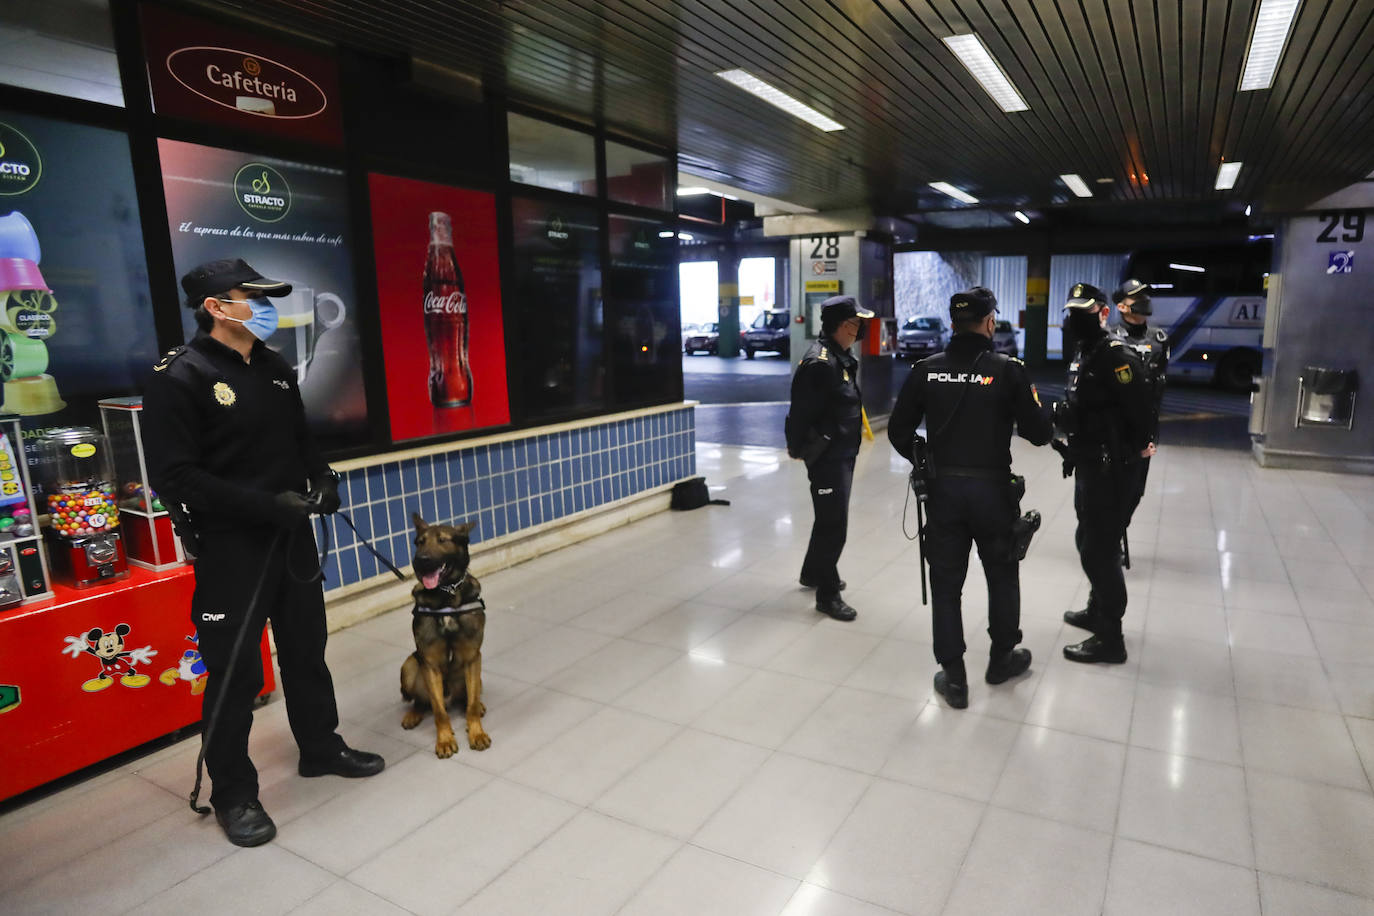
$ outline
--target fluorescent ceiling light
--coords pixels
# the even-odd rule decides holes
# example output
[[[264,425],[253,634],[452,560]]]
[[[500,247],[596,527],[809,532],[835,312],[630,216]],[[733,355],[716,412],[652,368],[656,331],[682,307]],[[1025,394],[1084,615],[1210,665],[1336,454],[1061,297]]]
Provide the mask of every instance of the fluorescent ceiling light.
[[[1078,174],[1064,174],[1059,176],[1061,181],[1078,197],[1092,197],[1092,193],[1086,184]]]
[[[928,186],[963,203],[974,204],[979,202],[977,198],[958,188],[945,182],[930,182]]]
[[[675,233],[671,230],[659,231],[658,236],[660,238],[670,238],[674,237]]]
[[[1014,217],[1020,221],[1025,224],[1029,224],[1030,220],[1028,216],[1020,210],[1014,212]]]
[[[1270,88],[1301,0],[1261,0],[1252,30],[1240,83],[1239,91],[1261,90]]]
[[[682,241],[693,241],[695,237],[691,234],[686,232],[679,232],[677,235],[678,239]]]
[[[1168,264],[1169,268],[1182,271],[1195,272],[1206,272],[1206,268],[1199,266],[1172,262]]]
[[[677,196],[694,196],[711,193],[709,188],[698,186],[693,186],[689,187],[678,187],[676,192]]]
[[[942,39],[963,65],[1004,112],[1024,111],[1029,107],[1003,70],[976,34],[966,34],[947,37]]]
[[[1245,216],[1249,217],[1251,215],[1252,209],[1251,205],[1247,205],[1245,209]]]
[[[1175,284],[1167,283],[1151,282],[1150,286],[1152,290],[1167,289],[1173,289]]]
[[[717,72],[717,76],[823,131],[828,132],[842,130],[845,127],[816,110],[742,69],[734,69]]]
[[[1233,188],[1236,182],[1243,163],[1239,162],[1222,162],[1219,168],[1214,186],[1216,190],[1229,190]]]

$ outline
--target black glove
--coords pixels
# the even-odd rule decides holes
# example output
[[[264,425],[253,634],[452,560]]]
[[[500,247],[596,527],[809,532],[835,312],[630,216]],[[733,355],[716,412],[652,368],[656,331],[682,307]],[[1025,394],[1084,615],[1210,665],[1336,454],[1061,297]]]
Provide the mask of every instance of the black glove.
[[[317,512],[322,515],[330,515],[337,511],[342,503],[338,495],[339,483],[339,475],[331,470],[311,481],[311,495],[313,499],[313,511]]]
[[[288,528],[299,521],[307,518],[315,508],[314,504],[303,495],[295,491],[285,491],[275,495],[273,499],[277,524]]]

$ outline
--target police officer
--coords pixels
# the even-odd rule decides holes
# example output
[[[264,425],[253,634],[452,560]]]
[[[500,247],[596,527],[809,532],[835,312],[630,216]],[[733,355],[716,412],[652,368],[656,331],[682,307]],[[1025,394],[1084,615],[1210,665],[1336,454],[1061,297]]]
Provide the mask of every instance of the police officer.
[[[942,670],[935,675],[935,688],[953,708],[966,708],[969,698],[960,600],[972,544],[976,543],[988,586],[991,653],[984,680],[997,685],[1028,670],[1032,653],[1016,645],[1021,641],[1018,561],[1012,553],[1013,525],[1019,514],[1019,496],[1012,488],[1010,444],[1013,422],[1019,435],[1036,445],[1049,443],[1054,429],[1020,360],[993,352],[992,338],[996,327],[996,300],[990,289],[975,287],[950,297],[953,336],[944,352],[916,363],[900,391],[888,424],[888,436],[897,453],[913,461],[913,439],[923,418],[929,434],[928,520],[926,542],[931,581],[934,655]]]
[[[155,366],[145,387],[144,430],[151,482],[164,501],[184,506],[198,543],[191,614],[209,676],[203,702],[207,717],[225,695],[205,751],[216,817],[232,844],[252,847],[272,840],[276,827],[259,802],[257,772],[247,753],[254,701],[264,682],[258,645],[266,620],[271,619],[291,730],[300,750],[299,775],[369,776],[383,770],[381,756],[348,748],[337,733],[338,717],[332,681],[325,659],[326,623],[321,584],[311,577],[318,563],[310,513],[331,513],[339,507],[338,478],[322,458],[307,427],[293,368],[263,343],[277,327],[277,311],[268,298],[288,295],[290,284],[265,278],[241,259],[213,261],[193,269],[180,280],[200,329],[189,344],[172,351]],[[234,671],[228,670],[231,650],[256,588],[259,595]]]
[[[846,540],[849,502],[854,468],[862,430],[862,402],[857,378],[858,360],[847,351],[865,335],[865,321],[875,314],[860,307],[852,296],[836,296],[821,304],[821,336],[807,349],[792,379],[790,411],[785,424],[789,454],[806,462],[815,519],[800,575],[801,585],[816,588],[816,609],[840,621],[854,620],[858,613],[840,597],[845,584],[839,577],[837,565]]]
[[[1065,333],[1077,341],[1077,350],[1070,365],[1064,401],[1055,405],[1054,422],[1067,436],[1067,463],[1075,475],[1074,501],[1078,522],[1075,538],[1083,569],[1092,587],[1087,609],[1064,613],[1067,623],[1089,629],[1095,634],[1082,642],[1063,648],[1066,659],[1079,662],[1125,663],[1127,657],[1121,623],[1128,602],[1120,549],[1139,460],[1154,453],[1151,438],[1151,394],[1146,371],[1136,352],[1106,332],[1105,323],[1109,308],[1103,291],[1083,282],[1073,286],[1066,307]]]
[[[1159,421],[1170,353],[1168,334],[1161,329],[1148,327],[1148,319],[1152,312],[1149,285],[1135,279],[1129,279],[1114,292],[1112,297],[1120,316],[1121,324],[1113,327],[1111,332],[1116,339],[1137,352],[1145,366],[1152,394],[1152,409],[1150,429],[1150,442],[1158,444]],[[1137,466],[1137,473],[1126,510],[1127,526],[1143,495],[1151,458],[1145,456]]]

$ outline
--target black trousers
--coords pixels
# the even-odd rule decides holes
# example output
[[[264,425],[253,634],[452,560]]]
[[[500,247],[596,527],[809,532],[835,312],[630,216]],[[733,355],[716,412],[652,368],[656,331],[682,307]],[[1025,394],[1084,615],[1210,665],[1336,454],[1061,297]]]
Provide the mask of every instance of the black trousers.
[[[222,691],[225,701],[204,756],[212,784],[211,805],[220,809],[258,798],[258,773],[248,755],[248,743],[255,699],[265,683],[259,642],[267,619],[271,621],[290,727],[303,758],[318,758],[336,753],[345,746],[337,733],[338,717],[331,676],[323,656],[328,636],[321,584],[295,582],[287,569],[304,579],[318,566],[316,547],[310,522],[300,522],[272,551],[274,528],[205,533],[201,538],[201,553],[195,564],[196,585],[191,612],[208,675],[202,713],[208,720]],[[228,671],[230,654],[239,627],[260,576],[264,583],[233,672]]]
[[[1138,462],[1128,466],[1126,475],[1129,479],[1130,491],[1125,506],[1125,523],[1128,527],[1135,511],[1143,497],[1149,470],[1150,458],[1144,458]]]
[[[937,662],[943,665],[962,660],[965,650],[961,609],[962,589],[966,578],[971,546],[976,543],[986,579],[992,657],[1000,657],[1021,642],[1019,576],[1018,563],[1010,558],[1013,524],[1020,510],[1006,481],[975,478],[945,477],[931,481],[927,506],[926,556],[930,569],[934,653]]]
[[[1130,464],[1120,473],[1128,478],[1125,485],[1114,476],[1111,465],[1104,462],[1079,461],[1075,470],[1074,504],[1078,521],[1075,538],[1082,568],[1090,583],[1089,609],[1098,619],[1097,634],[1105,638],[1120,638],[1121,622],[1127,606],[1127,593],[1122,566],[1121,540],[1124,529],[1123,516],[1130,494],[1124,490],[1135,480],[1136,468]]]
[[[840,578],[837,565],[847,538],[848,511],[856,456],[837,458],[821,458],[808,467],[814,519],[807,552],[802,565],[801,577],[817,583],[817,600],[838,595]]]

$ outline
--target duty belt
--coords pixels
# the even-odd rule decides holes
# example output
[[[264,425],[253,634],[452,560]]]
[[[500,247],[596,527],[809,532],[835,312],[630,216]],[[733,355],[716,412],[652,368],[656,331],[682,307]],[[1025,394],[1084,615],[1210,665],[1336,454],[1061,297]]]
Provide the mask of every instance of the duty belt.
[[[969,467],[945,467],[941,466],[932,468],[931,475],[932,480],[944,477],[957,477],[1005,481],[1010,478],[1010,469],[975,468]]]

